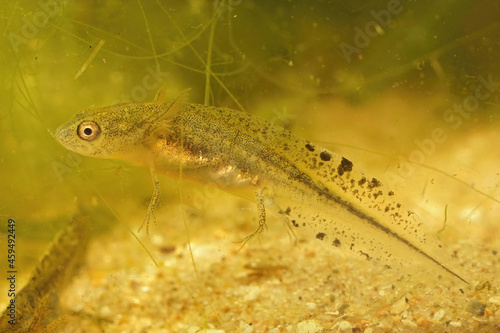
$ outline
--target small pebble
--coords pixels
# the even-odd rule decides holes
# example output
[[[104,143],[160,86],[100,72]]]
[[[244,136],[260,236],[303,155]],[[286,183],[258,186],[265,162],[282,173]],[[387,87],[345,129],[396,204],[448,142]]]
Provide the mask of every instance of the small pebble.
[[[100,311],[100,316],[104,318],[106,318],[111,315],[111,310],[109,306],[104,306],[100,309],[99,313]]]
[[[243,331],[241,332],[244,333],[253,333],[254,331],[254,326],[252,325],[247,325]],[[277,329],[276,328],[269,330],[269,332],[267,333],[279,333],[279,329],[278,331],[274,331]]]
[[[444,317],[445,313],[446,312],[442,309],[438,311],[434,314],[434,315],[432,319],[438,321],[439,321]]]
[[[316,303],[309,302],[311,303],[306,303],[307,308],[310,310],[314,310],[316,307],[317,306]]]
[[[319,332],[323,330],[323,327],[319,325],[319,323],[315,320],[307,320],[297,323],[297,333],[315,333]]]
[[[346,321],[342,321],[341,323],[340,321],[338,328],[338,332],[347,333],[352,333],[352,330],[353,326],[350,322]]]
[[[488,299],[490,300],[487,300],[491,303],[498,305],[500,305],[500,296],[494,296]]]
[[[412,320],[408,319],[403,319],[401,322],[406,326],[414,328],[417,328],[417,324]]]
[[[152,245],[153,244],[157,246],[160,246],[164,244],[164,240],[162,236],[160,235],[153,235],[151,238]]]
[[[463,325],[459,322],[455,322],[453,321],[449,323],[450,326],[455,327],[460,327]]]
[[[391,306],[390,313],[394,315],[397,314],[401,313],[409,308],[408,300],[405,295],[402,298],[397,301]]]
[[[244,302],[248,302],[253,301],[257,299],[261,293],[261,288],[258,286],[250,286],[246,288],[246,292],[244,296],[243,295],[243,300]]]

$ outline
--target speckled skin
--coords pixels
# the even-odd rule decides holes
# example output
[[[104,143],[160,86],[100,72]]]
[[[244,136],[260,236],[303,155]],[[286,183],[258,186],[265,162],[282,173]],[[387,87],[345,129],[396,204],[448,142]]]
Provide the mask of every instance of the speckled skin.
[[[261,208],[260,233],[265,223],[264,206],[280,216],[294,230],[303,230],[325,243],[344,249],[348,249],[370,260],[374,259],[389,267],[401,267],[408,272],[437,270],[436,276],[442,274],[464,282],[450,256],[434,236],[425,232],[418,217],[400,203],[394,194],[376,179],[365,175],[354,163],[328,150],[296,137],[289,131],[247,113],[223,108],[183,103],[182,98],[164,103],[161,91],[155,102],[117,105],[80,112],[57,130],[56,136],[63,146],[80,154],[104,158],[115,158],[150,167],[156,184],[155,170],[173,176],[179,176],[181,168],[183,178],[204,183],[208,183],[247,198],[257,192],[257,201]],[[93,141],[82,140],[78,135],[78,124],[91,121],[99,126],[100,133]],[[151,215],[159,197],[159,192],[154,195],[150,209]]]
[[[10,318],[8,309],[6,309],[0,318],[0,332],[22,333],[27,332],[58,332],[64,324],[66,319],[63,311],[59,310],[59,296],[84,260],[90,232],[90,220],[82,211],[74,216],[71,224],[55,238],[49,250],[44,256],[34,271],[29,281],[23,289],[18,292],[15,298],[16,310],[16,320],[14,325],[9,323]]]

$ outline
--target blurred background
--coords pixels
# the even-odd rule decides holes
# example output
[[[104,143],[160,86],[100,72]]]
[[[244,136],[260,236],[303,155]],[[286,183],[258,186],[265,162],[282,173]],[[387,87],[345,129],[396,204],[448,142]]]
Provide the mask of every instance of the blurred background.
[[[467,238],[485,240],[496,230],[500,208],[499,175],[500,152],[499,112],[500,90],[500,4],[496,1],[293,1],[199,0],[181,1],[68,1],[64,0],[18,1],[1,0],[0,79],[0,207],[2,248],[5,243],[8,218],[15,218],[20,284],[25,282],[32,268],[57,232],[65,227],[79,205],[102,210],[102,219],[93,224],[98,234],[117,233],[127,234],[126,226],[135,231],[142,221],[153,188],[148,171],[116,161],[87,158],[66,151],[51,135],[60,124],[82,109],[127,102],[150,102],[161,85],[166,87],[172,97],[190,87],[190,102],[228,107],[255,114],[360,163],[366,171],[398,192],[434,231],[442,229],[446,211],[444,242]],[[183,187],[185,211],[196,217],[208,212],[219,216],[210,228],[222,229],[236,239],[254,230],[255,207],[223,195],[219,203],[206,189],[161,177],[163,193],[159,216],[169,208],[174,212],[164,219],[172,239],[185,239],[181,215],[178,211],[179,187]],[[199,221],[191,238],[214,237]],[[227,210],[228,201],[249,211]]]

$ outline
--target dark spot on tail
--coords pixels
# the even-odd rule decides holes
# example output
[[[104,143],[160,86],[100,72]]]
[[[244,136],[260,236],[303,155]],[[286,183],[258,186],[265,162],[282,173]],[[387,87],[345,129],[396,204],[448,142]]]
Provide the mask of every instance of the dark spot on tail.
[[[339,239],[337,237],[333,242],[332,244],[336,247],[340,247],[341,245],[341,243]]]
[[[316,237],[317,239],[322,240],[323,240],[326,235],[325,233],[321,233],[321,232],[317,234]]]
[[[305,145],[306,149],[312,152],[315,150],[313,146],[312,145],[308,143],[308,144]]]
[[[343,157],[342,158],[341,162],[337,169],[339,175],[341,176],[345,173],[343,172],[348,172],[352,171],[353,163]]]
[[[359,251],[362,256],[366,256],[365,257],[367,261],[371,261],[372,259],[372,257],[371,257],[366,253],[362,251]]]
[[[328,152],[324,151],[320,153],[320,156],[321,160],[326,161],[330,161],[331,157],[331,156]]]
[[[380,182],[375,178],[373,178],[371,182],[368,183],[368,188],[370,188],[370,189],[378,187],[382,185],[381,182]]]

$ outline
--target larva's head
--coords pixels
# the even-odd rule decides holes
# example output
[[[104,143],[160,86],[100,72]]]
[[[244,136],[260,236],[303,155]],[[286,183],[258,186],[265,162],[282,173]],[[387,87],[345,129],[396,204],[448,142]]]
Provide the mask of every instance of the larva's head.
[[[133,103],[129,104],[121,104],[112,106],[81,111],[73,116],[70,120],[58,127],[55,135],[58,141],[67,149],[82,155],[103,158],[119,158],[138,147],[147,135],[152,129],[161,114],[160,108],[160,104],[148,103]]]

